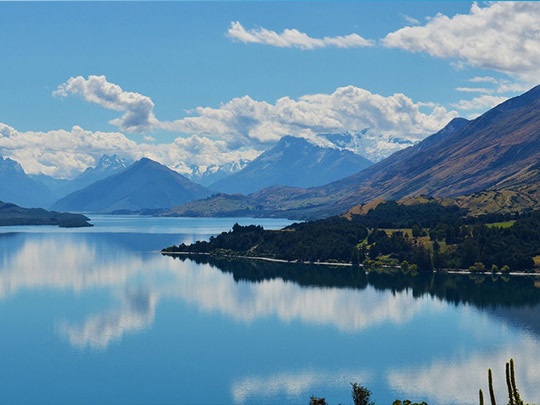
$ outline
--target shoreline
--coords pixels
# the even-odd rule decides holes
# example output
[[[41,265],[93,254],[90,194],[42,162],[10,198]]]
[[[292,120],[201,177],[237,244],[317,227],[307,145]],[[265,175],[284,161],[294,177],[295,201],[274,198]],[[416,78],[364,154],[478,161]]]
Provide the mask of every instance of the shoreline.
[[[351,263],[314,262],[308,262],[297,260],[289,260],[264,257],[250,256],[240,256],[218,255],[217,257],[250,260],[258,260],[276,263],[293,264],[315,265],[330,266],[351,267],[355,266]],[[472,272],[466,269],[444,269],[442,270],[433,270],[433,273],[472,275],[498,275],[502,276],[506,275],[513,276],[527,276],[540,277],[540,273],[514,272],[503,273],[501,272],[493,273],[489,271],[481,272]],[[194,256],[198,255],[207,256],[213,256],[209,253],[179,252],[166,252],[160,251],[159,253],[168,256]],[[400,270],[400,266],[381,265],[382,268],[389,268],[397,270]],[[357,264],[356,266],[365,268],[368,267],[363,264]]]

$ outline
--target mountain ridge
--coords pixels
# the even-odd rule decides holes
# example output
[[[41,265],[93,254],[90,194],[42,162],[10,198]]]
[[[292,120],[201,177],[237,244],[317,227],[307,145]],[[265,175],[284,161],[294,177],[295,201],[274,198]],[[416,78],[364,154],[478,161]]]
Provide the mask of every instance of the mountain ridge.
[[[249,196],[258,203],[261,212],[273,211],[273,215],[280,215],[303,219],[342,214],[354,206],[378,199],[392,200],[421,195],[437,197],[459,197],[503,188],[517,193],[530,192],[536,201],[540,201],[540,167],[537,163],[540,159],[540,85],[519,96],[507,100],[472,121],[454,120],[438,132],[415,145],[394,153],[389,157],[351,176],[323,186],[301,189],[290,187],[274,187],[262,190]]]

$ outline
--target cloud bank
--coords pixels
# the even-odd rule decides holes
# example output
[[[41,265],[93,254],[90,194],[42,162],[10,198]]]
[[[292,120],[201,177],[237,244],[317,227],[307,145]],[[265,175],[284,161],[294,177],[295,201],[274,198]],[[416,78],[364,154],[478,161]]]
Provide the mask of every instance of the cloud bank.
[[[414,52],[424,52],[432,56],[443,59],[454,59],[461,63],[484,69],[494,70],[530,83],[536,83],[540,74],[540,9],[540,3],[532,2],[498,2],[489,4],[484,8],[473,2],[469,15],[460,14],[450,17],[440,14],[430,19],[425,26],[405,27],[389,34],[381,41],[383,45],[390,48],[398,48]]]
[[[217,136],[232,148],[249,147],[262,150],[275,143],[286,134],[308,139],[314,143],[328,146],[329,142],[325,135],[346,133],[353,134],[353,141],[346,148],[375,160],[380,160],[404,146],[396,143],[396,139],[409,144],[416,142],[437,131],[458,115],[456,111],[449,111],[440,105],[415,102],[403,94],[396,94],[385,97],[354,86],[339,87],[331,94],[321,94],[306,95],[296,99],[285,97],[279,99],[273,104],[267,102],[254,100],[248,96],[233,99],[217,108],[197,107],[195,116],[160,124],[163,128],[172,131],[209,136]]]
[[[404,147],[411,145],[438,131],[459,114],[436,104],[417,102],[403,94],[383,96],[355,86],[340,87],[330,94],[320,93],[301,96],[297,99],[282,97],[274,103],[255,100],[248,96],[235,98],[217,107],[197,107],[191,115],[174,121],[159,121],[153,113],[154,104],[150,97],[137,93],[123,91],[119,85],[108,82],[105,76],[71,77],[52,94],[62,97],[78,94],[88,101],[124,114],[109,122],[119,127],[119,132],[90,131],[74,125],[71,130],[33,131],[23,132],[0,122],[0,156],[9,157],[19,162],[28,174],[45,174],[55,177],[70,178],[93,166],[102,155],[113,153],[134,160],[146,157],[156,160],[183,174],[190,175],[210,167],[220,167],[252,160],[265,150],[273,146],[285,135],[300,137],[320,146],[347,149],[373,160],[377,161]],[[171,143],[155,142],[159,131],[178,133],[178,137]],[[127,137],[125,133],[154,131],[136,142]],[[347,141],[337,140],[332,135],[346,134]]]
[[[298,48],[304,50],[312,50],[318,48],[334,47],[341,48],[364,47],[375,45],[373,41],[365,39],[359,35],[354,33],[349,35],[332,37],[314,38],[296,29],[286,29],[281,33],[263,28],[257,28],[248,30],[237,21],[232,21],[226,35],[233,40],[245,43],[253,43],[285,48]]]
[[[190,175],[195,168],[226,164],[232,162],[254,159],[260,152],[253,150],[231,150],[225,142],[195,135],[185,138],[179,137],[171,143],[137,143],[119,132],[93,132],[75,125],[71,130],[33,131],[20,131],[0,122],[0,156],[10,157],[20,163],[27,174],[44,174],[59,178],[73,178],[89,167],[93,167],[102,155],[114,153],[132,160],[148,157],[168,166],[183,174]]]

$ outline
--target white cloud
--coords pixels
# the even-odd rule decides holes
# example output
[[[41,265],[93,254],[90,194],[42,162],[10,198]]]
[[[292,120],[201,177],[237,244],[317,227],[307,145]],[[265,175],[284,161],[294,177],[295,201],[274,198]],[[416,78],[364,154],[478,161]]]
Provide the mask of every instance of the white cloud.
[[[532,2],[496,2],[482,8],[477,3],[473,4],[469,14],[450,17],[440,14],[434,17],[424,26],[403,28],[387,35],[382,42],[386,47],[395,47],[415,52],[425,52],[437,58],[452,59],[480,68],[494,70],[531,83],[536,83],[540,74],[540,9],[540,3]]]
[[[467,81],[471,83],[480,83],[484,87],[458,87],[454,90],[464,93],[479,93],[482,95],[469,99],[462,99],[455,103],[450,105],[459,110],[470,119],[474,119],[487,110],[505,101],[512,96],[526,91],[530,89],[530,84],[520,81],[504,79],[499,79],[488,76],[476,76]],[[469,111],[475,111],[471,115]]]
[[[501,79],[497,79],[493,77],[485,76],[481,77],[477,76],[468,80],[469,82],[474,83],[483,83],[487,86],[490,85],[494,85],[491,89],[483,87],[481,88],[471,88],[471,90],[476,89],[480,92],[489,93],[497,93],[501,94],[508,93],[522,93],[529,90],[531,88],[531,84],[526,82],[513,80]],[[467,89],[466,87],[460,88],[455,89],[459,91],[465,91],[461,89]]]
[[[232,21],[227,34],[231,39],[245,43],[254,43],[286,48],[299,48],[305,50],[312,50],[318,48],[333,47],[344,48],[372,46],[374,44],[372,40],[367,40],[355,33],[344,36],[313,38],[304,33],[294,29],[286,29],[281,33],[263,28],[257,28],[248,30],[241,25],[239,21]]]
[[[517,82],[501,81],[498,86],[496,90],[499,93],[523,93],[527,91],[531,88],[530,84],[521,82]]]
[[[420,21],[419,20],[415,18],[410,16],[403,13],[400,13],[401,17],[408,23],[412,25],[419,25],[420,23]]]
[[[469,82],[476,83],[486,83],[497,84],[498,82],[498,80],[492,77],[486,76],[476,76],[468,80]]]
[[[493,93],[493,89],[474,87],[476,88],[466,87],[458,87],[454,90],[461,92],[472,93],[484,93],[489,94]]]
[[[471,110],[487,110],[492,108],[507,100],[509,97],[500,96],[496,96],[484,94],[471,100],[460,100],[459,102],[451,104],[454,107],[460,110],[470,111]]]
[[[83,76],[72,77],[67,81],[59,86],[53,93],[54,96],[61,97],[66,97],[71,94],[81,96],[87,101],[97,104],[108,109],[125,112],[122,117],[110,121],[110,123],[117,126],[124,132],[146,132],[152,129],[157,122],[153,112],[154,104],[149,97],[136,93],[123,91],[121,87],[115,84],[108,82],[105,76],[100,76],[90,75],[87,80]]]

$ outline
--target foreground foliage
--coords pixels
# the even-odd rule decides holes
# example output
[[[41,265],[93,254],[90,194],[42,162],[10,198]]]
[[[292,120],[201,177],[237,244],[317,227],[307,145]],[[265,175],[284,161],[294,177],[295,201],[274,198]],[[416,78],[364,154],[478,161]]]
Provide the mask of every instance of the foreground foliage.
[[[514,365],[513,359],[510,359],[510,361],[506,363],[506,381],[508,393],[508,405],[525,405],[524,401],[522,400],[518,390],[515,378]],[[493,386],[492,373],[491,369],[488,369],[488,382],[490,402],[491,405],[496,405],[496,400]],[[479,393],[479,404],[484,405],[484,399],[483,392],[480,388]]]
[[[513,359],[510,359],[510,361],[506,363],[506,381],[508,392],[508,405],[525,405],[524,401],[521,398],[516,384]],[[355,382],[356,383],[351,383],[352,387],[352,396],[354,405],[375,405],[375,402],[371,401],[371,391]],[[488,379],[490,402],[491,405],[496,405],[496,401],[494,392],[491,369],[488,369]],[[429,405],[423,401],[419,403],[408,400],[395,400],[391,405]],[[326,398],[311,396],[309,405],[328,405]],[[483,391],[480,388],[479,393],[479,404],[484,405]]]
[[[352,389],[352,397],[354,405],[375,405],[375,402],[371,400],[371,391],[365,387],[361,385],[356,382],[351,383]],[[429,405],[425,402],[417,403],[409,400],[395,400],[391,405]],[[312,405],[328,405],[328,404],[325,398],[319,397],[311,396],[309,404]]]

